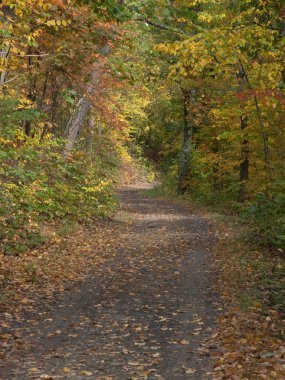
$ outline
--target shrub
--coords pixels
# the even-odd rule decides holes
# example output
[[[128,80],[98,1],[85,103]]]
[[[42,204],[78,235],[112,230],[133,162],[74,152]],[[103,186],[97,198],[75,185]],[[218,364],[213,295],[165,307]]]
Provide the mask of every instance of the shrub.
[[[264,193],[261,193],[256,196],[255,202],[248,206],[245,210],[243,214],[244,219],[253,223],[254,228],[263,242],[270,245],[281,249],[285,247],[285,195],[281,194],[274,196],[270,196]]]
[[[0,218],[2,227],[0,234],[0,249],[6,254],[17,254],[29,248],[34,247],[43,241],[41,234],[40,222],[44,220],[68,219],[81,222],[90,220],[95,217],[101,216],[113,210],[115,206],[112,181],[112,167],[115,163],[107,161],[103,164],[100,158],[95,158],[83,153],[75,153],[68,159],[61,157],[61,141],[53,139],[40,144],[38,140],[33,137],[23,141],[20,131],[15,131],[14,136],[0,138],[0,153],[1,157],[0,176],[0,190],[1,194],[0,207]]]

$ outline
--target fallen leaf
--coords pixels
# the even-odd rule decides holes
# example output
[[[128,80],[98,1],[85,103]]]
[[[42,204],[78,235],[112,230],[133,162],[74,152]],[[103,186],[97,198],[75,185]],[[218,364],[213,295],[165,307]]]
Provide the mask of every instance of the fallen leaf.
[[[187,374],[192,374],[196,373],[196,370],[192,368],[188,368],[183,366],[184,372]]]
[[[89,371],[81,371],[81,374],[87,376],[92,376],[93,374],[93,372]]]
[[[36,373],[40,370],[38,368],[32,367],[34,368],[29,368],[28,371],[30,373]]]

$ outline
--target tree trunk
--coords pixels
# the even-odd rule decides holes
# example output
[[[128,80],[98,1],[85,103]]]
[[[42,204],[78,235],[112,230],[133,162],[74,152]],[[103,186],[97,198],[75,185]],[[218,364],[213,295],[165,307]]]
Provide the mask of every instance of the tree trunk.
[[[221,174],[220,166],[219,161],[214,159],[213,168],[212,166],[213,180],[213,189],[216,191],[222,190],[223,188],[223,184]],[[219,155],[219,144],[217,139],[213,139],[213,144],[211,148],[212,151],[215,155],[217,158]]]
[[[66,144],[63,152],[63,156],[67,156],[72,150],[75,144],[78,135],[80,130],[84,123],[92,106],[91,103],[91,99],[94,94],[99,87],[100,81],[100,77],[102,73],[102,69],[100,60],[94,67],[91,76],[91,80],[87,88],[87,93],[80,100],[75,111],[74,111],[69,120],[64,134],[67,138]],[[101,50],[101,54],[107,56],[110,52],[110,48],[108,44],[105,44]]]
[[[91,109],[91,111],[89,117],[88,130],[86,144],[87,148],[89,152],[92,152],[94,139],[95,122],[95,118],[93,113]]]
[[[264,157],[265,165],[268,173],[268,177],[271,182],[272,180],[272,169],[270,163],[270,155],[268,139],[268,134],[264,125],[264,124],[261,111],[259,104],[257,95],[254,93],[253,97],[257,116],[259,128],[260,129],[263,141],[263,145]],[[241,72],[241,77],[244,78],[247,85],[248,89],[252,91],[253,89],[251,83],[244,66],[240,58],[239,59],[240,66]]]
[[[36,99],[36,87],[37,77],[35,76],[32,80],[31,87],[27,97],[32,103],[33,104],[35,103]],[[25,120],[23,125],[25,134],[28,137],[33,137],[34,133],[32,126],[32,121],[30,120]]]
[[[3,66],[3,70],[1,71],[0,78],[0,90],[2,93],[3,89],[3,86],[5,83],[6,78],[7,74],[7,67],[9,56],[10,51],[10,47],[6,47],[5,49],[0,52],[0,58],[2,62],[4,62]]]
[[[244,202],[246,201],[248,197],[247,188],[247,182],[249,178],[249,143],[246,137],[243,141],[242,146],[241,153],[243,160],[240,165],[240,183],[239,196],[239,200],[240,202]],[[243,130],[247,128],[248,124],[248,119],[245,115],[245,117],[241,117],[241,129]]]
[[[190,102],[195,100],[196,93],[196,89],[186,90],[182,89],[184,106],[184,122],[182,138],[182,143],[181,147],[179,167],[178,178],[178,193],[181,194],[185,193],[185,192],[189,186],[190,162],[192,145],[193,129],[193,123],[190,119],[190,114],[189,110]]]
[[[69,152],[71,152],[75,144],[77,137],[82,126],[91,108],[91,106],[90,101],[88,97],[82,97],[78,103],[77,108],[73,113],[68,122],[66,130],[67,132],[67,140],[63,154],[65,156],[67,156]]]
[[[63,156],[67,156],[72,150],[75,144],[77,137],[79,134],[80,130],[84,123],[92,107],[90,98],[94,95],[96,89],[100,81],[100,72],[99,67],[97,71],[95,67],[92,74],[92,78],[91,82],[88,86],[87,90],[87,94],[82,97],[79,101],[76,108],[71,116],[69,120],[66,128],[64,134],[67,138],[66,144],[63,152]]]
[[[8,70],[8,63],[10,52],[10,45],[6,45],[0,52],[0,57],[3,66],[0,75],[0,93],[4,92],[3,91],[3,86],[5,83],[6,78]],[[1,22],[5,25],[5,24],[9,25],[10,23],[10,18],[13,18],[14,14],[14,9],[9,6],[5,6],[1,8],[2,18]],[[0,1],[1,5],[2,1]]]

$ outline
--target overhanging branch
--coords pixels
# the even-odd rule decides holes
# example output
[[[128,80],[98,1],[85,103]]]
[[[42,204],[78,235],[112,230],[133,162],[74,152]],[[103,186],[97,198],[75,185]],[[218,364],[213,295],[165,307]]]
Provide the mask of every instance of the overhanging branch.
[[[173,28],[166,25],[157,23],[151,20],[150,20],[143,18],[139,17],[134,20],[138,21],[143,22],[154,27],[164,30],[176,33],[176,34],[180,34],[190,36],[192,36],[193,35],[181,29]]]

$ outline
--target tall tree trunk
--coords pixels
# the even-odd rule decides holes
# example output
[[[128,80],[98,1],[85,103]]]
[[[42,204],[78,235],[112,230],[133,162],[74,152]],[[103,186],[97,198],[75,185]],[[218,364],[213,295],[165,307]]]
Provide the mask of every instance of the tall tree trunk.
[[[86,95],[86,97],[82,97],[78,103],[77,108],[73,113],[69,120],[66,130],[67,130],[67,140],[63,154],[65,156],[67,156],[69,152],[71,152],[75,144],[78,135],[81,128],[84,123],[89,112],[91,108],[91,104],[89,99]]]
[[[27,97],[30,101],[34,104],[36,100],[36,87],[37,77],[35,76],[32,81],[31,87]],[[25,120],[23,124],[24,128],[25,135],[28,137],[30,137],[35,134],[32,128],[32,121],[30,120]]]
[[[218,160],[214,159],[212,170],[213,174],[213,189],[216,191],[222,190],[223,188],[223,184],[221,175],[220,164]],[[214,139],[213,142],[211,149],[212,151],[215,155],[217,158],[219,155],[219,144],[217,139]]]
[[[241,153],[243,161],[241,162],[240,167],[240,183],[239,196],[239,200],[240,202],[244,202],[246,201],[248,197],[247,188],[247,182],[249,178],[249,143],[246,137],[243,141],[242,144]],[[245,130],[247,128],[248,124],[248,117],[244,116],[243,118],[242,115],[240,119],[241,121],[241,130]]]
[[[50,116],[49,119],[50,121],[45,123],[45,124],[42,130],[40,138],[40,141],[43,141],[49,129],[51,130],[53,127],[56,120],[58,107],[58,102],[57,102],[59,94],[59,89],[57,85],[56,78],[57,77],[52,77],[53,70],[48,69],[46,73],[46,75],[42,93],[39,103],[39,104],[38,108],[40,112],[43,109],[44,101],[47,91],[49,83],[50,81],[51,91],[51,96],[52,102],[49,111],[48,111]]]
[[[82,96],[78,103],[76,108],[70,118],[66,127],[64,134],[67,138],[66,144],[63,152],[63,156],[67,156],[72,150],[75,144],[76,140],[81,128],[86,120],[89,113],[91,109],[91,100],[90,98],[94,95],[96,87],[98,86],[99,78],[100,74],[94,69],[91,82],[88,86],[86,95]]]
[[[4,86],[6,78],[8,71],[8,64],[10,52],[10,45],[3,46],[2,44],[2,49],[0,52],[0,57],[2,64],[2,70],[0,74],[0,93],[2,93],[3,89],[3,84]],[[14,16],[14,12],[15,12],[13,8],[9,6],[3,6],[1,9],[2,16],[2,20],[1,18],[2,23],[8,27],[11,22],[11,20]],[[2,1],[0,1],[1,5]],[[3,40],[2,43],[4,42]]]
[[[100,78],[102,71],[101,64],[99,60],[94,67],[91,76],[91,80],[87,88],[87,92],[80,100],[75,111],[74,111],[69,120],[64,134],[67,138],[66,144],[63,152],[63,156],[67,156],[72,150],[75,144],[78,135],[83,125],[87,118],[88,114],[92,107],[91,103],[91,99],[94,94],[99,87],[100,83]],[[110,48],[108,43],[101,48],[101,54],[107,56],[110,52]]]
[[[259,128],[260,129],[263,141],[263,147],[265,166],[267,170],[268,174],[268,178],[271,182],[272,180],[272,170],[270,162],[270,154],[268,138],[268,134],[264,125],[262,114],[259,103],[257,95],[254,92],[253,99],[254,101]],[[242,75],[244,78],[247,85],[248,89],[252,91],[253,89],[251,83],[244,66],[240,58],[239,57],[239,61]]]
[[[0,74],[0,92],[4,91],[3,90],[3,86],[5,83],[6,78],[7,74],[7,68],[9,56],[10,51],[10,47],[8,46],[0,52],[0,58],[2,62],[3,68],[2,66],[2,70]]]
[[[181,89],[183,94],[184,112],[184,120],[180,158],[178,176],[178,193],[181,194],[185,193],[185,192],[189,186],[190,162],[192,146],[193,130],[193,122],[190,118],[190,114],[189,110],[190,102],[194,102],[196,95],[196,89],[189,90]]]
[[[94,139],[95,122],[95,118],[93,113],[91,109],[91,111],[89,116],[88,129],[86,144],[87,148],[89,152],[92,152]]]

